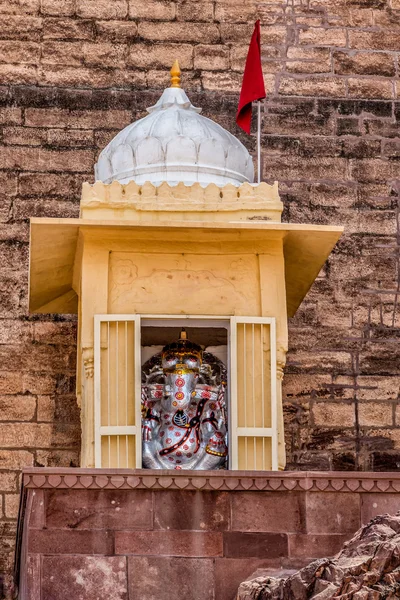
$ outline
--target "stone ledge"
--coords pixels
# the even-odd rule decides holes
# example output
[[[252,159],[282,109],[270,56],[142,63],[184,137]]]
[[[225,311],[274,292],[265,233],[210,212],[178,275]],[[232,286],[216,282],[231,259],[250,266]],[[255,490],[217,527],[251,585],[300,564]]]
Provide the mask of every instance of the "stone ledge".
[[[23,473],[23,488],[28,489],[116,489],[178,490],[278,492],[285,491],[369,493],[400,493],[400,472],[386,473],[330,472],[288,472],[232,471],[228,472],[212,471],[180,472],[173,470],[167,471],[117,469],[24,468]]]

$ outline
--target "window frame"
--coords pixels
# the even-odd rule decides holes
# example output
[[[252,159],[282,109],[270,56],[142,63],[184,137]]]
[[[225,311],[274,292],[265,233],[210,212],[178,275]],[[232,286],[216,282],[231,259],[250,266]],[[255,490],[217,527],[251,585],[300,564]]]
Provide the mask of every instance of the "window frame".
[[[229,426],[228,432],[229,454],[228,470],[238,470],[238,442],[240,435],[257,436],[271,439],[271,452],[272,470],[278,470],[277,392],[276,335],[276,317],[229,316],[219,315],[116,314],[96,314],[94,318],[94,419],[95,467],[102,468],[102,452],[101,437],[108,435],[135,435],[135,445],[136,469],[142,469],[141,395],[141,360],[135,360],[134,371],[135,425],[127,426],[101,426],[101,323],[134,322],[134,356],[141,352],[141,330],[144,325],[153,326],[158,323],[162,327],[184,327],[187,321],[187,327],[223,327],[227,329],[227,366],[228,374],[227,399]],[[238,428],[238,407],[237,378],[232,375],[237,372],[237,327],[241,324],[259,324],[270,325],[270,334],[271,402],[271,428]]]

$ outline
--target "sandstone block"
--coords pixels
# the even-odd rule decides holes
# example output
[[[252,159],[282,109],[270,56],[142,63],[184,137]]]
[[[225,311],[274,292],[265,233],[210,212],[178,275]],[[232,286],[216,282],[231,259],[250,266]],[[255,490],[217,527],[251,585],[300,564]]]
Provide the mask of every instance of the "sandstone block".
[[[324,402],[322,403],[315,403],[312,408],[312,413],[314,421],[316,425],[329,426],[353,427],[355,422],[355,408],[353,403],[349,404],[339,403]]]
[[[74,424],[61,425],[57,428],[52,424],[20,423],[7,423],[9,424],[0,423],[0,434],[3,448],[14,448],[17,441],[17,447],[36,448],[43,448],[69,446],[75,446],[81,434]]]
[[[46,131],[43,129],[30,128],[22,127],[3,127],[3,140],[5,144],[10,145],[36,146],[40,146],[44,144],[46,140]]]
[[[60,196],[64,198],[75,198],[79,197],[81,187],[81,183],[74,175],[62,173],[21,173],[19,176],[19,192],[20,196],[32,197],[39,196]]]
[[[215,24],[201,23],[191,23],[181,22],[161,23],[141,22],[139,25],[139,34],[142,38],[154,41],[189,42],[214,43],[219,41],[220,36],[218,28]]]
[[[214,596],[214,567],[212,559],[207,559],[175,557],[144,557],[128,556],[128,570],[129,592],[130,596],[136,596],[142,600],[151,600],[158,595],[160,589],[163,589],[163,600],[173,600],[176,596],[176,591],[179,587],[182,598],[189,600],[208,600]],[[157,573],[157,580],[152,583],[148,576],[149,572]]]
[[[383,32],[375,31],[365,31],[349,30],[349,47],[354,49],[379,50],[398,51],[400,40],[400,31],[387,31]]]
[[[375,493],[367,493],[361,495],[361,522],[364,526],[373,518],[379,515],[389,514],[394,515],[400,510],[400,506],[399,495],[395,493],[387,493],[383,494]]]
[[[394,98],[395,94],[394,84],[390,81],[385,80],[367,79],[363,78],[358,79],[354,78],[348,78],[348,94],[350,97],[361,98]]]
[[[16,469],[20,470],[25,466],[33,466],[34,461],[34,457],[33,453],[23,450],[0,450],[0,469]]]
[[[256,7],[254,3],[233,2],[227,3],[218,3],[217,1],[215,8],[215,17],[216,21],[228,23],[248,23],[252,21],[256,18]]]
[[[240,90],[242,75],[237,73],[231,73],[228,71],[224,72],[218,72],[212,73],[202,72],[202,80],[203,86],[205,90],[216,91],[221,91],[236,92]]]
[[[4,494],[4,511],[6,518],[11,519],[16,519],[18,516],[19,506],[20,500],[20,496],[17,492],[16,494]]]
[[[388,403],[366,402],[361,402],[358,407],[359,417],[359,422],[361,426],[374,426],[393,425],[393,405]]]
[[[346,30],[339,28],[320,28],[310,27],[310,28],[299,31],[299,43],[314,46],[325,46],[342,47],[346,46],[347,41],[346,38]]]
[[[237,24],[233,27],[231,23],[220,23],[219,27],[220,31],[221,38],[221,42],[225,44],[226,43],[232,42],[236,44],[241,44],[245,45],[249,43],[249,39],[250,39],[254,28],[254,24]],[[283,37],[283,31],[276,34],[281,40]],[[267,43],[264,37],[262,42]]]
[[[70,42],[48,41],[43,43],[42,48],[42,53],[41,62],[44,64],[50,64],[73,65],[79,66],[83,60],[83,46],[81,42]]]
[[[144,490],[127,491],[119,490],[83,490],[73,494],[67,490],[48,491],[46,498],[46,527],[54,529],[66,528],[77,530],[119,529],[122,523],[125,530],[151,530],[153,521],[152,506],[153,501],[152,492]]]
[[[122,68],[125,64],[125,55],[128,48],[122,44],[101,43],[97,42],[95,43],[83,43],[83,59],[85,64],[90,66],[107,67],[118,67]]]
[[[277,492],[261,495],[256,492],[246,493],[236,492],[231,500],[232,504],[232,530],[260,532],[264,531],[279,533],[296,532],[303,531],[305,526],[305,517],[303,500],[299,495],[294,492],[290,494]]]
[[[25,42],[14,40],[0,40],[0,61],[3,63],[36,64],[39,62],[40,54],[40,44],[33,42]]]
[[[320,534],[313,535],[309,534],[291,534],[288,536],[289,544],[289,556],[294,558],[305,559],[313,559],[335,555],[341,548],[344,543],[350,536],[350,534],[330,534],[332,535]]]
[[[13,395],[11,396],[0,396],[0,421],[30,421],[34,416],[36,409],[36,400],[33,396],[17,395]]]
[[[381,52],[350,52],[338,51],[333,53],[334,65],[335,73],[342,74],[375,75],[393,77],[396,71],[394,60],[394,55]]]
[[[131,122],[131,112],[126,110],[101,110],[85,111],[81,110],[71,111],[60,109],[53,109],[49,110],[38,108],[28,108],[25,112],[25,122],[28,126],[39,127],[43,126],[47,127],[87,129],[92,129],[98,127],[100,122],[102,128],[123,128]]]
[[[64,16],[72,16],[75,11],[75,4],[74,0],[41,0],[40,9],[41,7],[41,13],[45,15]]]
[[[270,568],[277,564],[276,559],[239,558],[224,558],[215,559],[215,578],[216,582],[215,593],[215,599],[231,599],[236,598],[239,584],[254,573],[258,569],[265,569]]]
[[[38,14],[40,7],[40,0],[15,0],[11,2],[8,0],[1,0],[0,5],[0,10],[2,14],[13,14],[17,15],[32,14]]]
[[[223,548],[223,541],[222,534],[218,533],[187,531],[171,531],[165,530],[161,531],[115,531],[115,554],[149,555],[168,556],[193,557],[211,557],[222,556]]]
[[[87,531],[81,530],[72,531],[66,530],[48,529],[50,530],[39,530],[35,531],[35,535],[30,537],[28,545],[28,551],[32,553],[49,554],[90,554],[109,555],[113,553],[113,533],[105,530],[95,530],[91,531],[89,536]]]
[[[94,25],[92,20],[73,20],[66,18],[57,18],[49,17],[44,19],[43,26],[43,39],[56,39],[61,40],[65,39],[86,40],[94,40]]]
[[[133,41],[137,36],[137,24],[132,21],[113,21],[96,21],[95,26],[97,37],[112,42],[121,43]]]
[[[66,171],[81,172],[87,172],[92,170],[93,162],[93,155],[91,151],[84,150],[66,151],[55,151],[42,149],[38,152],[35,148],[20,148],[4,147],[0,149],[0,159],[5,168],[14,169],[20,169],[45,172],[49,169],[62,172]]]
[[[227,47],[220,45],[197,45],[194,49],[194,69],[201,69],[210,71],[217,70],[224,70],[229,68],[229,50]]]
[[[286,69],[288,72],[299,73],[322,73],[331,71],[331,54],[330,49],[324,48],[308,48],[292,46],[288,48],[287,54]]]
[[[214,6],[212,2],[204,1],[194,3],[190,2],[177,4],[177,16],[178,20],[188,21],[205,22],[212,22],[214,18]]]
[[[1,39],[12,39],[36,41],[40,41],[43,20],[39,17],[24,15],[2,15],[2,19],[0,25],[0,35]]]
[[[38,466],[55,467],[76,467],[80,466],[80,457],[79,450],[60,450],[55,449],[51,450],[36,450],[36,463]]]
[[[88,130],[75,130],[53,129],[49,129],[47,132],[47,137],[46,141],[48,145],[55,147],[64,148],[81,147],[82,149],[93,147],[94,143],[94,135],[92,131]]]
[[[0,371],[0,393],[5,394],[13,394],[18,393],[22,391],[22,373],[18,372],[8,371]]]
[[[5,492],[17,492],[17,473],[12,471],[8,472],[0,472],[0,489]]]
[[[129,0],[129,17],[133,19],[144,19],[150,21],[156,20],[167,21],[175,19],[176,10],[174,2],[168,2],[160,0],[152,0],[152,2],[143,3],[141,0]]]
[[[316,96],[345,97],[346,93],[346,83],[343,79],[327,76],[325,77],[301,79],[285,77],[282,77],[280,81],[279,91],[283,94],[299,96]]]
[[[227,558],[248,558],[275,559],[288,556],[288,537],[286,533],[270,533],[260,532],[256,533],[231,531],[223,533],[224,547],[224,556]]]
[[[127,64],[131,66],[143,68],[170,69],[176,57],[179,57],[179,64],[182,69],[190,69],[193,65],[193,47],[188,44],[135,44],[130,47]]]
[[[128,600],[127,588],[126,557],[89,556],[93,552],[89,551],[87,556],[47,556],[43,558],[42,573],[42,592],[45,597],[60,600],[65,596],[65,590],[68,589],[71,598],[79,598],[82,594],[83,588],[86,598],[102,597],[111,600]]]
[[[210,492],[201,496],[201,503],[197,501],[197,492],[185,491],[171,491],[165,492],[159,491],[154,496],[154,503],[155,511],[154,528],[166,529],[183,530],[223,531],[229,529],[230,517],[230,506],[228,493],[222,492]],[[192,510],[195,502],[197,510]]]
[[[358,494],[353,494],[330,492],[309,492],[306,498],[307,532],[311,534],[317,534],[321,533],[328,534],[352,534],[360,527],[360,498]]]
[[[114,0],[111,3],[106,0],[77,0],[76,5],[76,12],[78,16],[85,18],[108,19],[117,19],[126,17],[128,13],[128,4],[126,0]]]

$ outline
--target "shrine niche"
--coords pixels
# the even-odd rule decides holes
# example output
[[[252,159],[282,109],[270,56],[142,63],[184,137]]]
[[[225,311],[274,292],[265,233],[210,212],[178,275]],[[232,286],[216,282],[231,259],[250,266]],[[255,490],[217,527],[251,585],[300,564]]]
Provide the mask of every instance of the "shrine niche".
[[[79,219],[31,218],[30,311],[38,313],[78,313],[77,400],[82,412],[82,467],[214,470],[276,470],[286,468],[282,399],[282,381],[288,345],[287,319],[294,315],[341,234],[342,227],[281,223],[282,206],[277,184],[255,183],[252,157],[240,141],[217,124],[202,116],[180,87],[175,68],[174,85],[166,89],[148,115],[120,132],[99,155],[94,185],[83,184]]]
[[[228,424],[226,400],[227,370],[222,361],[209,352],[203,352],[202,347],[189,341],[183,329],[178,341],[169,344],[145,363],[142,368],[142,455],[143,467],[148,468],[202,469],[202,470],[228,468]]]

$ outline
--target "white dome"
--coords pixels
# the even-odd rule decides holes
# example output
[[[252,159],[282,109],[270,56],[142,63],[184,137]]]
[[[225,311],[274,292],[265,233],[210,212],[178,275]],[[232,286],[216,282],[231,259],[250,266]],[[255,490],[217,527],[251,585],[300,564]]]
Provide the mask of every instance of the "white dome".
[[[95,168],[96,179],[108,184],[115,181],[125,184],[132,180],[139,184],[149,181],[157,186],[166,181],[172,186],[182,182],[188,186],[198,182],[205,186],[211,183],[221,186],[231,183],[238,186],[245,182],[253,183],[254,177],[254,169],[251,156],[243,144],[231,134],[216,123],[200,115],[201,110],[193,106],[184,91],[177,86],[165,89],[155,106],[148,109],[149,115],[123,129],[106,147],[101,153]]]

